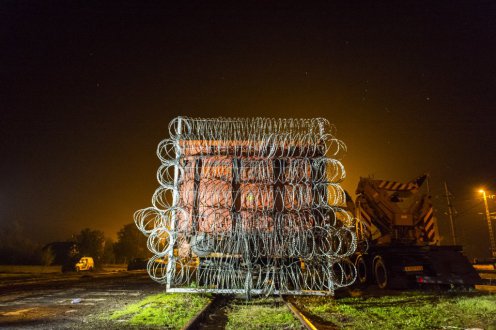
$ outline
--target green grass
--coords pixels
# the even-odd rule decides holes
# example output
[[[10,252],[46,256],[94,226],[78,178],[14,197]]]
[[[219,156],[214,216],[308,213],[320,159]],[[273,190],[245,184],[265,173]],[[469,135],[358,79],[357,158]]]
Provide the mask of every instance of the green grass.
[[[460,329],[473,328],[496,329],[496,295],[489,295],[473,293],[443,293],[405,292],[397,295],[377,297],[323,298],[308,297],[298,301],[298,305],[309,314],[316,317],[326,323],[331,323],[342,329],[378,329],[382,330],[397,329]]]
[[[127,325],[142,327],[165,327],[169,329],[180,329],[208,303],[212,299],[208,296],[196,294],[172,294],[163,293],[150,296],[136,303],[132,304],[121,310],[116,311],[111,314],[109,320],[124,320]]]
[[[226,327],[226,329],[280,329],[300,329],[300,325],[289,310],[284,304],[273,304],[270,300],[256,299],[252,301],[234,305],[228,312],[228,321]]]

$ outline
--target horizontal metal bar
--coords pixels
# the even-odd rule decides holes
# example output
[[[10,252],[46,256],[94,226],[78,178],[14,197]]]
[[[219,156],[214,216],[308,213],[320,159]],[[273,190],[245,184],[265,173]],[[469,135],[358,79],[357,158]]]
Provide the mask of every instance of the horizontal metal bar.
[[[166,291],[172,293],[206,293],[229,294],[246,294],[246,290],[242,289],[208,289],[186,288],[171,288]],[[318,291],[302,290],[298,291],[292,290],[282,292],[279,290],[272,291],[272,295],[304,295],[325,296],[334,295],[328,291]],[[267,294],[267,290],[255,289],[250,290],[250,294],[254,295],[258,295]]]

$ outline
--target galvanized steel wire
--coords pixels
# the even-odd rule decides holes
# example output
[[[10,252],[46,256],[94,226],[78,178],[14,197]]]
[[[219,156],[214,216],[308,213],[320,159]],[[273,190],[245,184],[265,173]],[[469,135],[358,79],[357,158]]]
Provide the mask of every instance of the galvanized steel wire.
[[[325,119],[221,118],[199,118],[177,117],[169,125],[169,138],[159,142],[157,154],[162,163],[157,172],[158,187],[152,197],[152,206],[138,211],[134,215],[135,224],[148,237],[147,246],[154,255],[148,262],[148,272],[153,279],[170,287],[187,287],[194,291],[255,291],[267,293],[296,293],[320,291],[333,293],[335,289],[350,285],[356,277],[356,269],[349,259],[356,249],[355,220],[344,208],[346,195],[340,185],[346,174],[339,158],[346,146],[334,136],[334,127]]]

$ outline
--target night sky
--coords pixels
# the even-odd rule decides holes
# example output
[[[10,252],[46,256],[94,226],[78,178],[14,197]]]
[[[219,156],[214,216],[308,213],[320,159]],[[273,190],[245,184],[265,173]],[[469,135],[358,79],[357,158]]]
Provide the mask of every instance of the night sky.
[[[343,162],[349,174],[343,186],[353,194],[360,176],[407,181],[427,172],[431,175],[430,184],[445,244],[450,242],[443,183],[447,182],[455,198],[453,202],[459,214],[456,219],[460,239],[470,256],[489,256],[489,241],[479,189],[482,185],[496,193],[496,4],[492,1],[399,2],[373,1],[367,4],[344,1],[330,1],[324,6],[281,3],[277,5],[262,1],[241,5],[239,1],[222,2],[122,2],[110,5],[108,1],[2,1],[0,10],[0,226],[16,221],[23,225],[28,236],[42,243],[64,239],[86,227],[104,230],[112,238],[124,224],[131,222],[134,211],[151,205],[151,197],[158,184],[154,176],[160,163],[154,152],[160,140],[166,138],[168,122],[177,115],[209,117],[225,116],[308,117],[325,117],[337,127],[337,134],[349,147]],[[496,204],[492,199],[489,206],[496,212]]]

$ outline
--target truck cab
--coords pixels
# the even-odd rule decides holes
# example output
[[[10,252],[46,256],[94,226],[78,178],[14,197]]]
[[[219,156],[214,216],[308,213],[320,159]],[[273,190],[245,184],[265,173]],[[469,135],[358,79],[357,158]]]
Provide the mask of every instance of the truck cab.
[[[355,258],[355,264],[357,271],[357,284],[364,285],[374,281],[380,289],[393,288],[403,288],[418,285],[434,284],[443,287],[451,287],[455,286],[472,287],[481,280],[463,253],[462,246],[441,246],[438,229],[429,192],[420,188],[428,176],[424,175],[406,183],[368,178],[361,178],[356,192],[358,196],[353,207],[358,221],[357,236],[366,243],[365,248],[357,252]]]

